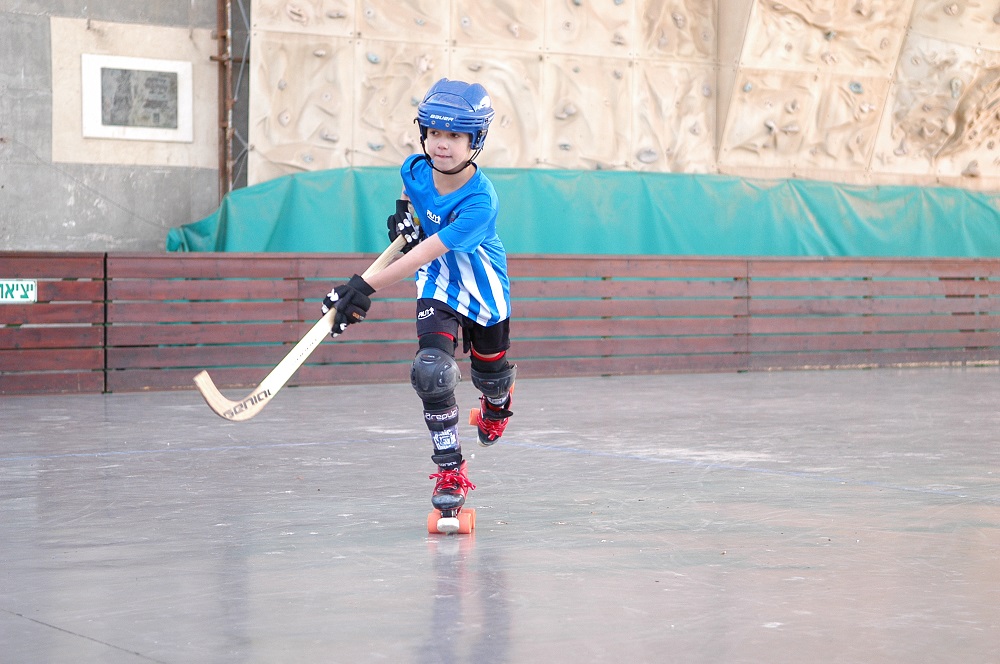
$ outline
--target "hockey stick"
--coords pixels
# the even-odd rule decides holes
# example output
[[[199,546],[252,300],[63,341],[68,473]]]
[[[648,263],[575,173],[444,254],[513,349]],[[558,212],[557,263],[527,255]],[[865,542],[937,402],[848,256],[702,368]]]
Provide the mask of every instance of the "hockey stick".
[[[331,309],[328,313],[324,314],[303,337],[248,396],[239,401],[231,401],[221,394],[207,371],[202,371],[194,377],[194,383],[210,408],[219,416],[231,421],[244,421],[256,416],[288,381],[331,331],[336,310]],[[361,276],[366,279],[386,268],[404,245],[405,239],[399,235]]]

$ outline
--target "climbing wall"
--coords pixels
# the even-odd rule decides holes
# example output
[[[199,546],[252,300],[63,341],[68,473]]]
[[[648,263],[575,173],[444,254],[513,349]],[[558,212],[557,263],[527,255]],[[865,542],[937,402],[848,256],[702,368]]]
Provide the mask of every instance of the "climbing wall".
[[[439,77],[479,81],[491,92],[497,113],[481,164],[497,167],[709,173],[781,178],[790,177],[862,184],[943,184],[983,190],[1000,190],[1000,4],[983,0],[302,0],[254,0],[252,14],[249,181],[253,183],[300,171],[357,166],[394,166],[420,147],[413,119],[421,94]]]

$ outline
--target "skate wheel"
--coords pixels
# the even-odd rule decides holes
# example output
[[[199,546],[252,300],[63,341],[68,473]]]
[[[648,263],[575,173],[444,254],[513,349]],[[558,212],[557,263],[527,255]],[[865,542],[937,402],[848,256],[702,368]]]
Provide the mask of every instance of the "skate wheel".
[[[478,426],[478,420],[480,413],[480,409],[474,408],[470,410],[469,423],[471,425]]]
[[[476,518],[474,509],[463,509],[454,517],[443,517],[440,511],[436,510],[432,510],[428,515],[427,520],[427,528],[429,533],[438,534],[468,534],[472,533],[475,527]]]

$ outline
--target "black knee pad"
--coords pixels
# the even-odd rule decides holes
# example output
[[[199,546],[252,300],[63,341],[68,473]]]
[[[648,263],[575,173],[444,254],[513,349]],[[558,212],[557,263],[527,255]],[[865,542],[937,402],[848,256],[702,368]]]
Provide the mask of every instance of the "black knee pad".
[[[514,384],[516,376],[516,365],[512,365],[508,364],[506,368],[498,372],[481,372],[474,368],[471,371],[472,383],[478,389],[488,398],[492,398],[497,399],[506,396],[510,391]]]
[[[453,356],[440,348],[428,347],[419,349],[414,359],[411,370],[411,384],[424,403],[434,403],[447,402],[453,395],[456,387],[462,378],[459,367]]]

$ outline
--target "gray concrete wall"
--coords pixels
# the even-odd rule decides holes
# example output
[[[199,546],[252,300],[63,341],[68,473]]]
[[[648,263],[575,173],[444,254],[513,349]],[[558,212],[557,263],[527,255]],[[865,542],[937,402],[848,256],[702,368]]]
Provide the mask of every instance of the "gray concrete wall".
[[[34,1],[0,0],[0,250],[109,251],[153,251],[163,249],[167,229],[206,216],[218,206],[217,169],[200,167],[53,161],[53,90],[51,17],[207,30],[215,29],[216,0],[159,0],[137,3],[114,0],[64,0]],[[157,57],[171,59],[166,51]]]

